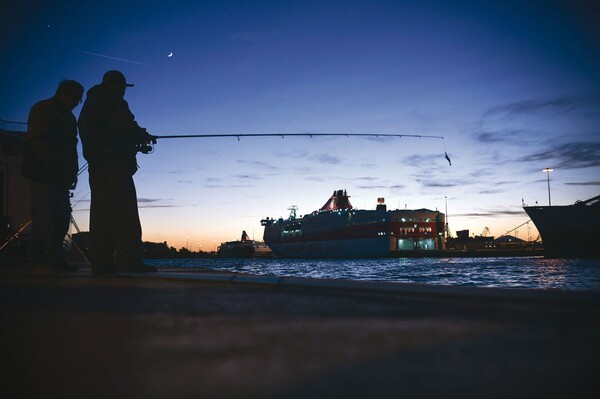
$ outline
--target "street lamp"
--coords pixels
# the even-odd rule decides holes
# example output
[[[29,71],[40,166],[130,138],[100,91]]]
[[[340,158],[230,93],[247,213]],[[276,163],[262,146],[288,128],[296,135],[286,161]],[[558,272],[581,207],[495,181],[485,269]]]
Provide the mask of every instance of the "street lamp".
[[[444,196],[445,204],[445,216],[444,214],[445,220],[445,235],[446,241],[448,238],[448,218],[447,201],[447,196]]]
[[[542,171],[547,173],[548,194],[549,202],[549,206],[551,206],[551,202],[550,187],[550,172],[554,171],[553,170],[552,168],[546,168],[542,170]]]

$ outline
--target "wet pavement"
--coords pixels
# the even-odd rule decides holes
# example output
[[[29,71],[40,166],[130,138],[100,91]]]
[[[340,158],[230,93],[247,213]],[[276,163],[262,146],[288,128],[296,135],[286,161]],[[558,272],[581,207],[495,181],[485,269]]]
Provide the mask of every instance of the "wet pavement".
[[[286,279],[219,273],[164,270],[152,275],[127,275],[110,278],[92,278],[88,272],[46,276],[10,270],[0,272],[0,305],[2,369],[1,397],[6,398],[393,398],[473,397],[482,398],[600,398],[600,344],[600,294],[591,292],[495,289],[301,279]]]

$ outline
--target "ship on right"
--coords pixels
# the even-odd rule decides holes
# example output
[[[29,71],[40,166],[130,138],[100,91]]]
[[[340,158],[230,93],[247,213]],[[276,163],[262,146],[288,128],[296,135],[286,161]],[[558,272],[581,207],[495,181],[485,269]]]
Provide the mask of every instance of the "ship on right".
[[[535,225],[542,239],[544,250],[544,257],[549,258],[600,258],[600,195],[583,201],[578,201],[571,205],[561,206],[550,205],[546,206],[522,206]]]

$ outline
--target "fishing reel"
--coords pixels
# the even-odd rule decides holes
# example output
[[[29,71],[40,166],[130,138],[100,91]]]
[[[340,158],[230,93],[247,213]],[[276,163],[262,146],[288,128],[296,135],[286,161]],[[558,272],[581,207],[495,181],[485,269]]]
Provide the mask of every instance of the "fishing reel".
[[[148,143],[137,144],[135,147],[137,152],[140,152],[144,154],[149,154],[153,152],[154,150],[154,145],[150,142],[146,142]]]
[[[148,154],[153,152],[154,150],[154,146],[157,142],[156,137],[153,136],[148,134],[148,135],[145,142],[138,144],[136,144],[135,148],[137,152],[140,152],[144,154]]]

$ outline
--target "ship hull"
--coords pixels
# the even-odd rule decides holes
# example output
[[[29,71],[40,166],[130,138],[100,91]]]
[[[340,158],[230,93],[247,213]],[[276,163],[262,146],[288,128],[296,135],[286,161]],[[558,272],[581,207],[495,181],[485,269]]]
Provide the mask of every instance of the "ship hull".
[[[222,258],[245,258],[264,257],[268,257],[272,255],[272,251],[264,244],[253,240],[248,240],[246,241],[233,241],[224,243],[219,246],[217,254]]]
[[[544,246],[544,256],[551,258],[600,258],[600,208],[597,203],[589,206],[583,203],[567,206],[546,206],[524,207],[524,209],[538,229]]]
[[[242,244],[238,245],[230,244],[226,246],[221,246],[218,251],[218,256],[224,258],[249,258],[253,257],[254,253],[254,248],[252,245]]]
[[[384,237],[380,238],[344,239],[320,241],[293,242],[287,243],[269,244],[275,256],[283,258],[378,258],[401,257],[423,257],[440,255],[446,252],[431,247],[430,249],[414,249],[414,240],[409,242],[413,249],[397,250],[397,244],[388,238]]]
[[[284,258],[360,258],[389,257],[393,255],[390,249],[389,239],[383,238],[364,238],[362,239],[344,239],[320,241],[293,242],[285,243],[270,244],[271,249],[276,256]]]

